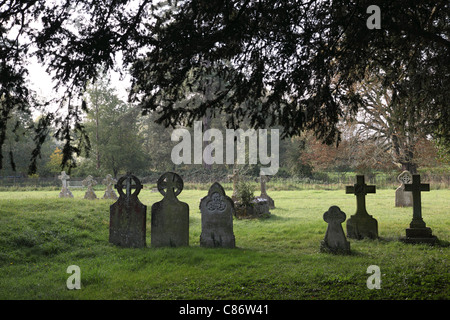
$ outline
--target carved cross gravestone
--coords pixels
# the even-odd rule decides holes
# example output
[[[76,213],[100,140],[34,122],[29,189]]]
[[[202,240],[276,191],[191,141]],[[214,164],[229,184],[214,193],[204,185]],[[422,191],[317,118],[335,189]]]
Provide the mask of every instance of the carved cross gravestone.
[[[350,244],[347,240],[344,233],[341,223],[345,221],[346,217],[346,214],[340,210],[340,208],[336,206],[331,206],[328,211],[324,213],[323,217],[324,221],[328,223],[328,226],[326,232],[325,237],[323,241],[321,241],[320,251],[325,252],[329,252],[337,254],[346,254],[350,253]]]
[[[234,204],[231,198],[226,195],[224,189],[219,183],[215,182],[210,188],[207,196],[201,199],[200,204],[202,231],[200,238],[200,247],[214,247],[235,248],[235,237],[233,231],[233,218]]]
[[[228,179],[232,180],[233,182],[233,192],[231,198],[233,201],[237,201],[238,197],[238,193],[237,189],[239,181],[239,170],[237,169],[233,169],[233,173],[232,175],[228,175]]]
[[[430,191],[430,185],[421,183],[420,179],[420,175],[412,175],[412,183],[408,184],[405,184],[405,191],[409,191],[412,192],[413,200],[413,217],[409,228],[406,229],[406,238],[400,239],[405,242],[412,243],[429,243],[433,244],[437,241],[437,237],[432,235],[432,231],[431,228],[427,227],[422,217],[421,196],[421,191]]]
[[[405,191],[405,186],[406,184],[410,184],[412,181],[412,176],[410,172],[405,170],[399,175],[397,179],[402,184],[396,189],[395,196],[395,206],[398,207],[409,207],[413,205],[413,202],[412,193],[408,191]]]
[[[138,195],[143,187],[139,179],[130,173],[127,173],[127,175],[120,178],[115,186],[119,194],[118,200],[110,206],[110,216],[109,239],[110,243],[123,247],[130,247],[141,248],[146,246],[146,221],[147,207],[140,202]],[[123,191],[124,187],[126,191]]]
[[[61,198],[73,198],[73,194],[71,192],[68,187],[67,180],[71,179],[69,178],[71,177],[67,175],[65,171],[63,171],[60,173],[62,174],[57,177],[62,181],[62,189],[58,196]]]
[[[82,181],[83,186],[87,186],[87,190],[84,196],[84,200],[85,199],[93,200],[98,198],[97,197],[93,189],[93,186],[97,184],[97,181],[93,179],[93,178],[90,174],[86,179]]]
[[[116,179],[112,178],[112,175],[110,174],[109,173],[103,181],[104,182],[102,183],[106,185],[106,189],[104,194],[102,198],[105,199],[110,199],[117,200],[118,198],[118,197],[113,188],[115,182],[116,183],[117,182]]]
[[[185,246],[189,246],[189,208],[188,204],[178,200],[177,197],[183,189],[183,181],[178,174],[171,172],[166,172],[158,179],[157,186],[158,190],[164,197],[162,200],[153,204],[151,210],[151,247],[163,247],[168,246],[172,247]]]
[[[357,175],[357,183],[352,186],[346,186],[346,194],[352,194],[356,195],[357,201],[357,209],[356,214],[352,216],[348,219],[346,224],[347,230],[347,237],[357,239],[367,238],[374,239],[378,238],[378,231],[377,220],[367,213],[366,208],[366,202],[365,198],[368,193],[376,193],[376,186],[372,185],[366,185],[364,181],[364,175]]]
[[[275,208],[274,201],[267,193],[266,188],[266,184],[269,180],[269,177],[263,174],[260,174],[261,193],[261,194],[259,197],[267,200],[269,207],[269,209],[273,209]]]

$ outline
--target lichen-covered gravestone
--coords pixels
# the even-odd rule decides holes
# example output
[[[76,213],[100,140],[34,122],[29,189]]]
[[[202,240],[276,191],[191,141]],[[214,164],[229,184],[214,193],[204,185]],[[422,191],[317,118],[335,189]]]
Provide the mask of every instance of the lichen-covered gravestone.
[[[421,183],[420,179],[420,175],[412,175],[412,183],[408,184],[405,184],[405,190],[411,192],[413,196],[413,218],[410,224],[410,228],[406,228],[406,238],[402,238],[401,240],[408,243],[426,243],[433,244],[437,241],[437,237],[432,235],[432,231],[431,228],[427,227],[422,217],[421,198],[421,191],[430,191],[430,185]]]
[[[67,182],[70,178],[71,177],[67,175],[65,171],[62,171],[60,176],[59,174],[58,179],[62,180],[62,189],[58,196],[61,198],[73,198],[73,195],[69,189],[68,186]]]
[[[115,186],[119,194],[119,198],[115,203],[110,206],[110,213],[109,242],[122,247],[128,247],[141,248],[146,246],[146,219],[147,207],[140,202],[138,195],[143,186],[138,178],[129,173],[127,175],[120,178]],[[123,190],[125,187],[125,193]]]
[[[396,189],[395,194],[395,206],[398,207],[410,207],[413,205],[413,201],[412,192],[406,191],[405,188],[405,184],[410,184],[412,181],[412,176],[410,172],[406,170],[399,175],[397,179],[402,184]]]
[[[90,174],[86,179],[82,181],[83,186],[87,186],[87,190],[84,196],[84,200],[85,199],[93,200],[98,198],[97,197],[93,189],[93,186],[97,184],[97,181],[93,179],[93,178]]]
[[[324,213],[323,217],[324,221],[328,223],[328,226],[326,232],[325,237],[321,244],[320,248],[321,252],[329,252],[337,254],[346,254],[350,253],[350,244],[347,240],[344,233],[341,223],[345,221],[347,215],[336,206],[331,206],[328,211]]]
[[[189,208],[188,204],[178,200],[177,197],[183,189],[183,181],[178,174],[171,172],[166,172],[158,179],[157,186],[158,190],[164,197],[162,200],[153,204],[151,210],[151,247],[176,247],[189,245]]]
[[[201,219],[202,230],[200,238],[200,247],[214,247],[235,248],[235,237],[233,231],[233,218],[234,204],[231,198],[226,195],[224,189],[219,183],[215,182],[210,188],[207,196],[201,199],[200,203]]]
[[[269,180],[269,177],[265,175],[261,174],[260,175],[261,194],[259,197],[260,198],[266,199],[268,203],[269,209],[273,209],[275,208],[274,201],[267,193],[266,188],[266,184]]]
[[[352,194],[356,195],[357,201],[357,210],[355,214],[348,219],[346,224],[347,230],[347,235],[349,238],[360,239],[364,238],[377,239],[378,237],[378,227],[377,220],[367,213],[366,209],[366,205],[365,196],[369,193],[376,193],[376,186],[372,185],[366,185],[364,181],[364,175],[357,175],[357,183],[352,186],[346,186],[346,194]]]
[[[110,199],[117,200],[118,198],[118,197],[113,188],[115,182],[116,183],[117,182],[116,179],[112,178],[112,175],[110,174],[109,173],[103,181],[104,182],[102,183],[106,185],[106,189],[104,194],[102,198],[105,199]]]

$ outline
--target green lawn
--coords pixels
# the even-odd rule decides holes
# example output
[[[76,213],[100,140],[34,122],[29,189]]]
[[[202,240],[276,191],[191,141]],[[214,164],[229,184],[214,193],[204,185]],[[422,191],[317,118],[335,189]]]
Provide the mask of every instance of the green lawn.
[[[109,211],[110,200],[83,200],[83,191],[73,191],[75,199],[59,199],[56,191],[0,192],[0,299],[278,299],[450,299],[449,255],[450,251],[450,190],[433,190],[422,194],[424,220],[441,242],[435,246],[405,244],[397,240],[404,234],[412,217],[412,208],[394,208],[394,190],[380,190],[367,196],[367,210],[378,222],[380,240],[350,240],[352,253],[346,257],[319,252],[320,242],[324,236],[327,225],[322,218],[324,212],[332,205],[338,205],[349,217],[355,213],[356,200],[354,195],[347,195],[344,190],[272,191],[268,190],[276,205],[270,218],[258,220],[233,220],[237,249],[208,249],[200,247],[201,218],[198,206],[200,198],[206,195],[206,190],[185,190],[178,197],[190,205],[190,246],[185,248],[133,249],[118,248],[108,243]],[[140,193],[140,200],[147,205],[147,245],[150,246],[150,212],[152,203],[161,200],[161,195],[145,189]],[[71,275],[65,272],[69,265],[78,265],[81,270],[81,290],[68,290],[65,281]],[[379,266],[381,273],[381,289],[368,289],[366,284],[369,276],[366,272],[370,264]]]

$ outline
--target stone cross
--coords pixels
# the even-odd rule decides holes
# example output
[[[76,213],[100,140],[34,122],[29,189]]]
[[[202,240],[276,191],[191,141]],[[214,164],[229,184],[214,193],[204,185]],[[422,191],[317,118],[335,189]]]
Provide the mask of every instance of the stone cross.
[[[62,180],[62,189],[59,195],[60,198],[64,198],[66,197],[73,198],[73,194],[71,192],[68,187],[67,180],[71,179],[69,178],[71,177],[67,175],[65,171],[63,171],[62,170],[61,175],[58,176],[58,179]]]
[[[208,195],[201,199],[200,204],[202,231],[200,237],[200,247],[218,247],[235,248],[235,237],[233,231],[233,225],[234,203],[231,198],[226,195],[224,189],[219,183],[216,182],[209,188]]]
[[[347,236],[350,238],[360,239],[365,238],[369,238],[374,239],[378,238],[378,233],[377,220],[368,214],[366,210],[366,202],[365,198],[368,193],[376,193],[376,186],[372,185],[366,185],[364,179],[364,175],[357,175],[357,183],[352,186],[346,186],[346,193],[356,195],[357,201],[357,207],[356,214],[352,216],[347,221]]]
[[[134,247],[141,248],[146,246],[146,219],[147,207],[140,202],[138,195],[143,186],[138,178],[130,173],[127,173],[127,175],[120,178],[115,186],[119,194],[119,198],[115,203],[110,206],[110,229],[109,242],[122,247]],[[126,193],[122,192],[124,187],[126,189]],[[132,194],[131,192],[132,188],[136,190]]]
[[[340,208],[336,206],[331,206],[328,211],[324,213],[323,218],[328,224],[324,240],[321,242],[320,251],[325,252],[329,252],[339,254],[346,254],[350,253],[350,244],[347,240],[344,233],[341,223],[345,221],[346,217],[346,214],[340,210]]]
[[[402,184],[396,189],[395,196],[395,206],[398,207],[409,207],[413,205],[412,194],[411,192],[405,191],[405,186],[406,184],[410,184],[412,181],[412,176],[410,172],[406,170],[399,175],[397,179]]]
[[[268,203],[269,209],[273,209],[275,208],[274,201],[267,193],[266,188],[266,182],[269,181],[269,177],[263,174],[260,174],[261,196],[260,194],[259,198],[261,198],[266,199]]]
[[[238,197],[237,194],[237,188],[239,181],[239,170],[237,169],[233,169],[233,173],[234,174],[226,176],[229,177],[227,178],[233,181],[233,192],[231,197],[233,201],[236,201]]]
[[[90,175],[88,175],[88,177],[84,180],[82,182],[83,186],[87,186],[88,189],[87,190],[85,194],[84,199],[87,199],[92,200],[97,199],[97,197],[93,189],[93,186],[97,184],[97,181],[93,179],[94,178]]]
[[[187,203],[179,201],[177,197],[183,189],[183,181],[178,174],[171,172],[166,172],[158,179],[157,184],[158,191],[165,197],[162,200],[153,204],[151,208],[151,247],[176,247],[189,245],[189,207]]]
[[[406,239],[402,239],[406,242],[415,243],[419,243],[423,242],[428,243],[434,243],[437,239],[437,237],[433,236],[431,228],[426,227],[426,225],[422,217],[421,196],[421,191],[430,191],[430,185],[421,183],[420,179],[420,175],[414,174],[412,177],[412,183],[408,184],[405,184],[405,191],[409,191],[412,192],[413,202],[413,216],[412,220],[410,224],[410,228],[406,229]]]
[[[113,178],[111,174],[108,174],[106,177],[102,182],[106,185],[106,189],[104,195],[103,194],[103,199],[112,199],[117,200],[118,198],[113,188],[115,182],[116,184],[117,180]]]

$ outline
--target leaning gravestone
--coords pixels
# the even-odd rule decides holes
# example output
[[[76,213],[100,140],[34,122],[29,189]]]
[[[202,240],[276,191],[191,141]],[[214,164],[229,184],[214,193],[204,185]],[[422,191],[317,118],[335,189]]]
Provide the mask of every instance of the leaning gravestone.
[[[322,252],[329,252],[337,254],[346,254],[350,253],[350,244],[347,240],[344,233],[341,223],[345,221],[346,217],[346,214],[340,210],[340,208],[336,206],[331,206],[328,211],[324,213],[323,217],[324,221],[328,223],[328,225],[324,239],[321,243],[320,250]]]
[[[422,217],[421,198],[421,191],[430,191],[430,184],[422,184],[420,181],[420,175],[412,175],[412,184],[405,184],[405,191],[412,191],[413,201],[413,218],[410,224],[410,228],[406,228],[406,238],[402,238],[401,240],[407,243],[428,243],[433,244],[437,241],[437,237],[432,235],[432,231],[431,228],[427,227]]]
[[[269,177],[265,175],[261,174],[260,175],[261,194],[259,197],[260,198],[266,199],[268,203],[269,209],[273,209],[275,208],[274,201],[267,193],[266,188],[266,184],[269,180]]]
[[[93,189],[93,186],[97,184],[97,181],[93,179],[93,178],[90,174],[86,179],[82,181],[83,186],[87,186],[87,190],[84,196],[84,200],[85,199],[93,200],[98,198],[97,197]]]
[[[178,174],[171,172],[166,172],[158,179],[157,186],[158,190],[164,197],[162,200],[153,204],[151,210],[151,247],[163,247],[168,246],[172,247],[185,246],[189,246],[189,208],[188,204],[178,200],[177,197],[183,189],[183,181]]]
[[[58,196],[61,198],[73,198],[73,195],[70,190],[69,190],[67,181],[71,178],[67,175],[65,171],[62,171],[60,176],[59,174],[58,179],[62,180],[62,189]]]
[[[147,207],[140,202],[138,195],[143,186],[138,178],[130,173],[127,173],[127,175],[120,178],[115,186],[119,194],[119,198],[115,203],[110,206],[110,213],[109,242],[122,247],[130,247],[141,248],[146,246],[146,219]],[[131,191],[135,188],[134,192]],[[125,187],[125,193],[123,190]]]
[[[233,218],[234,204],[231,198],[226,195],[224,189],[219,183],[215,182],[210,188],[207,196],[201,199],[200,204],[202,231],[200,238],[200,247],[214,247],[235,248],[235,237],[233,231]]]
[[[399,175],[397,179],[402,184],[396,189],[395,196],[395,206],[398,207],[411,207],[413,204],[413,200],[412,193],[408,191],[405,191],[405,186],[406,184],[410,184],[412,181],[412,176],[410,172],[406,170]]]
[[[109,173],[103,181],[103,185],[104,183],[106,185],[106,189],[104,194],[102,198],[105,199],[110,199],[117,200],[118,198],[118,197],[113,188],[114,183],[118,182],[115,180],[117,179],[112,178],[112,175],[110,174]]]
[[[378,237],[378,229],[377,220],[367,213],[366,208],[366,204],[365,197],[367,193],[376,193],[376,186],[370,185],[366,185],[364,181],[364,175],[357,175],[357,183],[352,186],[346,186],[346,193],[349,194],[353,193],[357,199],[357,209],[356,214],[352,216],[348,219],[346,224],[347,230],[347,235],[349,238],[360,239],[364,238],[377,239]]]

